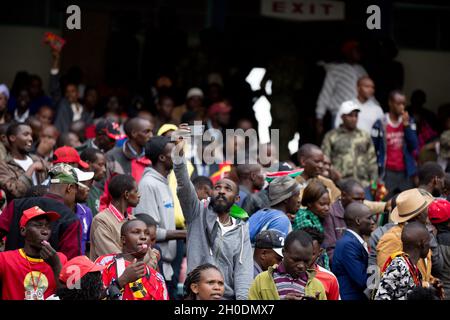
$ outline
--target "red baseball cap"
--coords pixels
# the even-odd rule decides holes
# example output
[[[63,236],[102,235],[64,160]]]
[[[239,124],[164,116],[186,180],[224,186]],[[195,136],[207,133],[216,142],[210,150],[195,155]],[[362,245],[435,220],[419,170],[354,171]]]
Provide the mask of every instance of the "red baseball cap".
[[[227,113],[231,112],[232,108],[231,106],[223,102],[219,102],[210,106],[208,111],[208,115],[211,116],[217,113]]]
[[[109,119],[101,119],[97,124],[95,128],[95,132],[98,133],[103,133],[110,138],[114,140],[121,140],[127,137],[125,136],[127,135],[122,134],[120,130],[120,124]]]
[[[42,215],[46,215],[49,219],[51,221],[59,220],[60,216],[57,212],[51,211],[46,212],[41,209],[40,207],[36,206],[33,207],[28,209],[24,211],[22,216],[20,220],[20,227],[24,227],[27,223],[30,220],[34,218]]]
[[[68,146],[64,146],[55,150],[54,154],[55,158],[56,159],[52,162],[55,164],[60,163],[76,163],[85,169],[89,168],[89,164],[85,163],[87,162],[82,161],[77,151],[77,150],[72,147]]]
[[[429,205],[428,210],[428,215],[431,222],[431,223],[436,224],[442,223],[447,221],[450,220],[450,202],[444,199],[436,199]]]
[[[70,277],[74,277],[75,282],[82,278],[85,275],[90,272],[95,272],[103,270],[105,266],[98,265],[94,263],[86,256],[77,256],[68,261],[63,267],[60,273],[59,280],[66,284]]]

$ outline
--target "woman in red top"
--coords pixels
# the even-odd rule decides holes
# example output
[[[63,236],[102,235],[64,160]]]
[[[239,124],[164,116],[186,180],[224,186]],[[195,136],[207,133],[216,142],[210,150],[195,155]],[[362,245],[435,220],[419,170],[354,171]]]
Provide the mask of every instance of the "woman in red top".
[[[168,300],[168,294],[164,279],[158,272],[150,267],[142,261],[148,250],[148,239],[150,235],[146,224],[140,220],[136,219],[125,222],[121,229],[122,253],[108,256],[110,261],[103,272],[103,283],[108,289],[109,299],[130,300]]]

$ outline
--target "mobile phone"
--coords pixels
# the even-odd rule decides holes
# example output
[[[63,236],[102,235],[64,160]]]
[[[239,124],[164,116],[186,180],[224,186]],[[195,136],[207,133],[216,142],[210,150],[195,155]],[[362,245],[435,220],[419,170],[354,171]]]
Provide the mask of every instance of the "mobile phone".
[[[202,136],[204,132],[204,125],[191,125],[189,127],[191,131],[191,135],[196,136]]]

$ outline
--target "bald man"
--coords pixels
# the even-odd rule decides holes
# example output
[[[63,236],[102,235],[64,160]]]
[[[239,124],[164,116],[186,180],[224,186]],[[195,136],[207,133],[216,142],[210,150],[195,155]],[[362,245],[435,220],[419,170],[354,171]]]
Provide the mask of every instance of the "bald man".
[[[297,182],[303,187],[302,192],[307,185],[309,180],[314,178],[318,178],[327,188],[329,190],[331,202],[333,202],[337,200],[341,194],[340,190],[336,186],[333,181],[329,179],[322,176],[324,161],[324,154],[321,148],[316,145],[312,144],[305,144],[300,147],[298,154],[298,160],[300,164],[300,167],[304,168],[302,175],[296,177]]]
[[[340,240],[337,241],[333,259],[332,270],[338,279],[340,290],[342,300],[368,300],[364,292],[366,288],[367,278],[368,253],[367,244],[362,237],[370,235],[375,225],[372,219],[373,214],[367,206],[361,203],[353,202],[346,207],[344,217],[347,227],[346,231]]]
[[[234,203],[239,202],[239,187],[230,179],[219,180],[214,186],[211,198],[206,200],[200,201],[197,197],[195,189],[189,177],[183,150],[184,140],[179,138],[176,148],[180,157],[174,158],[174,170],[177,180],[177,193],[188,228],[187,241],[187,272],[191,271],[200,264],[209,263],[216,265],[224,275],[225,289],[224,299],[231,299],[246,300],[248,296],[248,291],[253,280],[253,255],[250,241],[248,225],[243,220],[230,217],[230,210]]]
[[[252,194],[257,190],[260,191],[264,186],[265,180],[265,176],[262,167],[258,164],[241,164],[237,166],[236,171],[239,181],[239,192],[240,200],[237,204],[242,207],[242,205],[247,197]]]
[[[382,275],[375,298],[375,300],[406,300],[409,293],[416,287],[422,286],[422,277],[417,265],[419,259],[426,259],[430,246],[430,235],[424,224],[417,221],[406,224],[402,231],[401,238],[403,245],[403,251],[393,254],[387,261],[381,271]]]

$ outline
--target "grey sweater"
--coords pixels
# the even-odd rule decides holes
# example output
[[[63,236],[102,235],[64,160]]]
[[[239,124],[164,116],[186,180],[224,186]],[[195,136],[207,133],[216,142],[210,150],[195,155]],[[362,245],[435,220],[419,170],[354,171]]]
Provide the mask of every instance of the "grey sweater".
[[[149,215],[154,218],[158,225],[157,232],[157,240],[162,252],[163,268],[163,273],[167,281],[171,278],[172,269],[170,265],[176,255],[176,240],[164,241],[166,238],[167,230],[176,230],[175,221],[174,206],[173,197],[168,184],[167,178],[163,176],[151,167],[147,167],[144,171],[142,178],[139,184],[139,192],[141,196],[139,203],[134,210],[134,214],[144,213]]]
[[[235,228],[222,235],[216,213],[212,209],[209,205],[209,201],[202,201],[198,200],[194,187],[190,180],[186,166],[185,161],[183,163],[177,164],[174,163],[174,170],[177,180],[177,193],[188,228],[187,241],[187,272],[189,272],[201,264],[210,263],[217,266],[222,272],[225,280],[225,291],[224,298],[229,299],[246,300],[248,295],[248,291],[253,280],[253,257],[249,234],[248,225],[243,221],[238,219]]]

